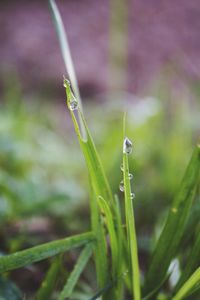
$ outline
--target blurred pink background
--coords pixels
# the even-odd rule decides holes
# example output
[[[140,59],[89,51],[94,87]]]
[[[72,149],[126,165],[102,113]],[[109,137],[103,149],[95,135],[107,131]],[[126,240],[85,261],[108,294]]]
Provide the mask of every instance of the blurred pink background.
[[[155,0],[138,0],[136,1],[124,1],[124,6],[128,5],[128,13],[125,21],[128,25],[121,29],[116,26],[114,35],[121,34],[125,44],[120,46],[116,43],[111,50],[113,56],[120,57],[120,51],[125,52],[127,63],[123,71],[126,77],[124,88],[137,94],[143,92],[160,73],[166,65],[170,65],[173,72],[188,82],[198,83],[200,78],[200,2],[196,0],[171,0],[167,1]],[[2,82],[14,71],[21,81],[23,88],[31,93],[43,91],[48,89],[50,93],[60,89],[60,83],[65,70],[56,34],[48,6],[48,1],[1,1],[0,18],[0,78]],[[111,10],[111,1],[105,0],[98,1],[90,0],[59,0],[57,3],[64,21],[67,32],[82,95],[90,96],[100,92],[104,92],[108,88],[110,73],[109,53],[110,45],[110,15],[120,10],[116,8],[119,2],[113,0]],[[121,70],[115,66],[112,74],[116,74]],[[126,38],[128,33],[127,44]]]

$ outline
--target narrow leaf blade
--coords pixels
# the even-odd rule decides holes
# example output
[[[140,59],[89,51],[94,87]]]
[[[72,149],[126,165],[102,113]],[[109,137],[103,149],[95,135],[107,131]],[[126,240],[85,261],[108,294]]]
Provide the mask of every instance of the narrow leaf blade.
[[[37,262],[64,252],[83,245],[95,240],[94,233],[89,232],[58,240],[47,243],[24,250],[9,255],[1,256],[0,259],[0,273],[6,272],[15,269]]]
[[[128,154],[123,150],[123,178],[124,183],[125,205],[125,215],[126,219],[127,235],[128,242],[130,254],[131,271],[132,285],[133,290],[134,300],[140,300],[141,298],[140,285],[140,273],[139,269],[138,252],[136,234],[133,206],[131,194],[131,189],[129,175],[129,169]],[[125,115],[124,117],[124,140],[125,138]]]
[[[91,244],[89,244],[83,249],[73,270],[70,275],[65,285],[58,298],[59,300],[63,300],[71,296],[72,293],[77,282],[87,263],[92,254],[93,249]]]
[[[144,290],[146,294],[150,292],[157,286],[161,283],[167,272],[169,265],[171,261],[175,255],[183,234],[184,229],[196,190],[197,185],[199,181],[200,165],[200,146],[197,146],[193,153],[192,157],[187,168],[181,184],[180,189],[175,198],[173,202],[172,206],[170,210],[163,230],[161,234],[155,249],[153,255],[149,270],[147,276]]]
[[[177,293],[172,299],[173,300],[180,300],[184,299],[195,286],[200,283],[200,266],[190,277],[180,289]],[[197,287],[200,288],[200,286]]]
[[[56,257],[55,257],[51,264],[51,265],[37,293],[36,298],[38,300],[46,300],[50,299],[50,297],[53,291],[58,274],[61,266],[60,261],[61,263],[61,258],[62,257],[58,256]]]

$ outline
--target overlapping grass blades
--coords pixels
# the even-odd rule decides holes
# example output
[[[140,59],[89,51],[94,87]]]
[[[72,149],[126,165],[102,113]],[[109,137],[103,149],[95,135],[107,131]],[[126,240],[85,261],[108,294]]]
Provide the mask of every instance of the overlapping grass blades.
[[[190,277],[184,284],[177,293],[172,299],[173,300],[182,300],[189,295],[192,290],[193,292],[194,288],[196,292],[199,288],[200,290],[200,266]]]
[[[71,105],[70,101],[74,98],[69,82],[64,78],[64,85],[66,88],[67,102],[78,138],[88,169],[91,186],[91,213],[92,229],[95,235],[97,240],[96,244],[95,257],[97,276],[98,283],[100,287],[104,287],[108,281],[108,264],[106,246],[105,237],[100,219],[99,211],[97,203],[99,196],[101,196],[109,201],[107,202],[113,203],[112,194],[107,180],[100,160],[98,155],[93,141],[83,115],[78,106],[77,109],[83,123],[86,134],[86,139],[82,138],[78,123],[75,115],[74,110],[71,109]]]
[[[175,288],[175,292],[176,290],[177,292],[182,285],[191,275],[199,265],[200,263],[200,234],[198,233],[194,244],[192,248],[190,254],[189,252],[189,257],[187,262],[183,270],[180,278]]]
[[[51,265],[41,285],[41,286],[37,292],[36,299],[39,300],[49,300],[53,291],[55,287],[56,280],[60,271],[61,267],[61,256],[56,256],[58,257],[55,257],[51,264]]]
[[[111,253],[112,263],[112,278],[113,280],[117,278],[117,273],[118,267],[117,269],[118,263],[118,248],[117,237],[116,235],[114,222],[112,213],[108,204],[104,199],[103,197],[99,196],[98,203],[100,207],[101,212],[105,215],[105,219],[106,225],[108,229],[110,240]]]
[[[72,296],[71,295],[77,282],[87,263],[92,254],[93,249],[91,244],[89,244],[83,249],[73,270],[70,275],[65,285],[58,298],[58,300],[63,300],[67,299]]]
[[[157,243],[152,259],[149,270],[147,274],[146,283],[144,288],[145,294],[149,293],[158,286],[159,286],[165,276],[171,261],[175,255],[184,231],[185,224],[189,213],[199,180],[200,166],[200,146],[197,146],[193,153],[192,157],[187,168],[181,184],[180,189],[175,198],[173,202],[170,210],[163,230]]]
[[[127,237],[128,244],[129,248],[130,258],[130,276],[132,281],[132,285],[133,299],[136,300],[140,300],[141,298],[140,285],[140,275],[138,257],[137,241],[136,236],[135,224],[133,206],[132,200],[131,185],[130,186],[129,168],[128,155],[124,150],[124,146],[123,149],[123,180],[124,184],[125,204],[125,215],[126,219]],[[124,115],[124,140],[125,138],[125,125],[126,115]]]
[[[86,124],[83,114],[81,100],[75,73],[66,34],[64,28],[59,12],[54,0],[50,0],[50,6],[59,40],[63,57],[72,85],[75,94],[75,98],[78,104],[78,108],[77,119],[69,104],[71,97],[73,97],[68,81],[64,81],[66,88],[66,92],[68,101],[68,105],[77,135],[87,164],[91,185],[91,214],[92,230],[93,230],[97,240],[97,244],[95,254],[95,258],[97,273],[98,285],[103,288],[107,284],[108,276],[108,265],[106,247],[105,237],[100,219],[97,201],[98,197],[102,196],[106,201],[113,202],[112,194],[103,169],[93,141]]]
[[[50,242],[24,250],[8,255],[2,256],[0,258],[0,273],[6,272],[12,270],[23,267],[56,255],[75,248],[86,244],[95,240],[94,234],[90,232],[85,233],[62,239],[55,241]]]

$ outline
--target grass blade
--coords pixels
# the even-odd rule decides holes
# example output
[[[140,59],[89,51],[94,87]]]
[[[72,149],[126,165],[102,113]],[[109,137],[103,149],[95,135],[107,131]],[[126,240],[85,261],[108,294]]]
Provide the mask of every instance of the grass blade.
[[[89,244],[83,249],[73,270],[68,279],[63,289],[58,298],[58,300],[62,300],[66,299],[71,296],[71,295],[76,284],[88,261],[92,254],[93,248],[91,244]]]
[[[55,241],[50,242],[24,250],[8,255],[0,257],[0,273],[6,272],[12,270],[37,262],[64,252],[69,250],[86,244],[90,242],[95,240],[94,233],[90,232],[85,233],[62,239]]]
[[[100,196],[98,202],[100,209],[105,215],[106,224],[108,229],[110,240],[111,251],[112,263],[112,279],[116,278],[117,277],[118,265],[118,245],[117,240],[114,223],[113,220],[113,216],[111,212],[110,208],[107,202]]]
[[[81,116],[82,121],[84,125],[84,128],[86,132],[86,140],[83,139],[80,132],[78,123],[75,115],[75,111],[71,109],[70,103],[71,99],[75,98],[73,94],[68,80],[64,79],[64,85],[66,89],[67,103],[68,108],[69,108],[72,119],[76,133],[78,137],[80,145],[86,161],[90,177],[93,183],[94,191],[96,195],[101,195],[103,198],[108,200],[112,205],[113,199],[112,193],[101,162],[91,135],[88,128],[83,114],[80,109],[78,105],[77,110]]]
[[[60,45],[62,55],[65,65],[67,71],[76,97],[79,103],[79,105],[82,111],[82,105],[77,80],[74,66],[69,46],[67,35],[65,31],[61,16],[57,6],[55,0],[49,0],[49,3],[50,9],[58,37]]]
[[[64,61],[65,67],[69,76],[70,81],[81,111],[83,112],[82,102],[80,94],[74,66],[68,41],[67,35],[64,26],[59,10],[56,4],[55,0],[49,0],[49,3],[50,9],[55,27],[57,34],[63,59]],[[79,120],[81,133],[83,137],[84,139],[86,135],[83,123],[80,114],[78,114],[78,118]]]
[[[176,292],[191,275],[199,265],[200,263],[200,234],[197,234],[197,237],[193,246],[190,255],[189,253],[189,258],[186,265],[183,270],[180,278],[175,288],[175,290]]]
[[[173,300],[180,300],[184,299],[195,286],[200,283],[200,266],[191,276],[180,289],[177,293],[172,299]],[[197,288],[200,288],[200,284],[199,287]]]
[[[172,259],[175,255],[180,242],[184,231],[184,227],[189,213],[199,180],[200,162],[200,146],[197,146],[193,153],[192,157],[187,168],[181,184],[180,189],[174,201],[170,210],[163,230],[157,244],[155,249],[147,276],[144,290],[146,294],[152,291],[162,281],[165,276],[168,269],[170,263]]]
[[[130,254],[131,274],[132,281],[132,285],[134,300],[141,300],[140,285],[140,275],[138,257],[137,241],[136,236],[135,224],[133,208],[132,197],[131,188],[130,184],[129,171],[128,154],[124,149],[124,144],[123,147],[123,180],[124,184],[125,202],[125,214],[126,218],[127,236]],[[125,115],[124,117],[124,142],[125,140]]]
[[[99,212],[97,202],[99,195],[110,202],[112,206],[113,201],[112,194],[102,165],[92,138],[83,115],[79,108],[77,108],[82,120],[86,134],[86,140],[82,138],[76,118],[74,110],[71,109],[71,99],[74,99],[74,96],[71,90],[69,82],[64,78],[64,86],[66,87],[67,103],[69,109],[79,141],[88,169],[90,179],[92,195],[91,200],[91,213],[92,229],[97,239],[95,252],[96,252],[95,258],[97,273],[97,277],[100,288],[103,288],[106,284],[108,280],[108,266],[106,249],[105,238],[100,220]]]
[[[55,286],[56,280],[58,276],[60,268],[61,268],[61,257],[59,256],[57,256],[53,261],[41,285],[41,286],[38,291],[36,296],[36,300],[49,300]]]

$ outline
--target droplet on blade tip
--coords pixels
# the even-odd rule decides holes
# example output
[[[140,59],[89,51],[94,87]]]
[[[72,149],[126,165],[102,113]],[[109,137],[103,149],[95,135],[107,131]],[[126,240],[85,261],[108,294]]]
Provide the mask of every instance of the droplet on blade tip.
[[[70,86],[70,82],[63,74],[63,85],[65,88],[69,86]]]
[[[125,137],[123,145],[123,153],[130,154],[131,154],[132,150],[132,142],[126,137]]]

